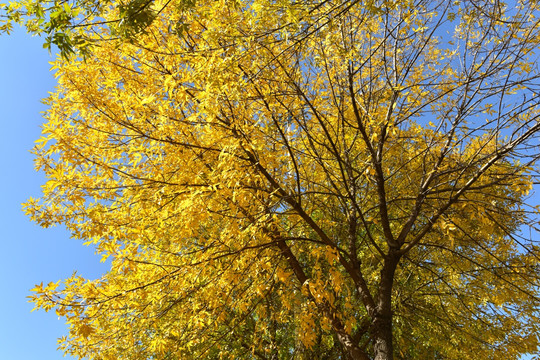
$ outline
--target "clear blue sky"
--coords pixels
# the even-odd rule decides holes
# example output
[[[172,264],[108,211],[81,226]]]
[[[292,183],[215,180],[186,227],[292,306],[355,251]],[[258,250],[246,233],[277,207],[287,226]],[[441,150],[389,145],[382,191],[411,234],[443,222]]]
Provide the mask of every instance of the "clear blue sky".
[[[51,58],[46,50],[42,48],[42,40],[18,31],[11,36],[0,36],[0,127],[1,133],[0,150],[0,221],[2,250],[0,264],[0,360],[46,360],[69,359],[57,350],[56,338],[66,332],[66,325],[52,312],[47,313],[40,311],[29,313],[33,306],[25,299],[33,285],[42,282],[56,281],[70,276],[75,269],[86,277],[96,278],[105,269],[92,249],[83,246],[82,242],[69,238],[69,234],[61,228],[43,229],[30,222],[21,210],[21,204],[30,196],[39,196],[43,177],[33,170],[32,156],[29,152],[40,133],[40,124],[43,120],[40,114],[45,108],[40,102],[55,85],[53,74],[49,71]]]
[[[43,120],[40,114],[45,108],[40,102],[55,85],[53,74],[49,71],[51,58],[46,50],[42,49],[42,40],[18,31],[11,36],[0,36],[0,128],[2,132],[0,148],[0,220],[2,249],[0,267],[0,360],[49,360],[70,359],[57,350],[56,339],[67,332],[64,322],[58,319],[54,313],[30,312],[32,306],[26,298],[34,284],[62,279],[70,276],[75,270],[86,277],[95,278],[105,271],[105,265],[100,263],[92,248],[84,247],[80,241],[70,239],[68,233],[61,228],[43,229],[32,223],[21,211],[21,203],[30,196],[38,197],[44,178],[33,170],[32,156],[29,152],[40,133],[40,125]]]

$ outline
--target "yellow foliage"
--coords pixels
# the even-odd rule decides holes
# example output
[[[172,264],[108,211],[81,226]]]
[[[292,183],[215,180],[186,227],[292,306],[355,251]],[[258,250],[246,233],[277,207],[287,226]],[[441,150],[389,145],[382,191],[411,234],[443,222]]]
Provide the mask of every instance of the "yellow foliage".
[[[35,144],[36,167],[48,176],[41,199],[28,199],[24,211],[40,225],[65,224],[75,237],[93,245],[112,266],[101,278],[91,281],[75,276],[62,282],[35,286],[32,300],[37,308],[53,309],[69,323],[69,334],[59,344],[67,354],[87,359],[190,359],[315,358],[375,357],[385,344],[402,358],[515,359],[538,348],[539,249],[532,240],[516,240],[523,226],[536,218],[525,205],[537,172],[531,139],[538,134],[537,62],[531,54],[540,43],[537,9],[524,5],[505,15],[492,6],[482,14],[456,2],[393,1],[356,3],[269,1],[199,1],[192,7],[184,1],[150,2],[156,18],[141,33],[127,42],[113,26],[121,11],[114,2],[80,31],[95,45],[85,58],[58,59],[54,65],[59,86],[49,98],[43,135]]]

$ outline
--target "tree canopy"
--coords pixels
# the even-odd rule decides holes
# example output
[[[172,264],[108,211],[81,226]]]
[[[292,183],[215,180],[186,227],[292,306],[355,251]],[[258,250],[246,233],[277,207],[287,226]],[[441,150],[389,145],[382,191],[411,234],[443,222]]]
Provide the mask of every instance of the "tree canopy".
[[[539,10],[537,2],[459,1],[208,1],[158,1],[53,3],[36,0],[9,4],[6,20],[25,22],[31,31],[63,35],[72,46],[54,64],[59,87],[50,95],[42,137],[35,143],[36,167],[48,176],[41,199],[29,199],[24,210],[41,225],[65,224],[75,237],[95,246],[112,267],[99,279],[72,278],[33,288],[36,308],[53,309],[69,323],[69,334],[59,341],[65,353],[88,359],[516,359],[539,350],[540,249],[536,231],[539,210],[530,195],[538,175],[539,87],[538,51],[540,40]],[[58,5],[77,13],[59,25],[53,22]]]

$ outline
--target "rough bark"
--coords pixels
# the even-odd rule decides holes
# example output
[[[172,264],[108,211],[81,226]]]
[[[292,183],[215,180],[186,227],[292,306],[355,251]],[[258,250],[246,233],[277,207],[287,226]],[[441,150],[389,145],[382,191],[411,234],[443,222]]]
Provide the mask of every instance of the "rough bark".
[[[397,251],[390,250],[383,267],[381,271],[381,276],[377,307],[377,314],[373,320],[372,331],[374,342],[374,360],[393,360],[392,312],[392,291],[395,271],[399,262],[400,256]]]

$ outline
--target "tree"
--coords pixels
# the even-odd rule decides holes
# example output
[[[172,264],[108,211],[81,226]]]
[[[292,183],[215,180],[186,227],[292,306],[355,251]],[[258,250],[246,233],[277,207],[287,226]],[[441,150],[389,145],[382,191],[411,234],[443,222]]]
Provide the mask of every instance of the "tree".
[[[35,148],[36,166],[48,176],[41,199],[29,199],[24,210],[42,226],[64,223],[74,236],[94,245],[112,267],[101,279],[88,280],[76,275],[62,282],[36,286],[33,300],[37,308],[54,309],[71,327],[60,345],[67,353],[88,359],[198,359],[202,358],[261,359],[436,359],[517,358],[538,351],[540,249],[533,235],[538,212],[529,195],[538,174],[539,83],[537,54],[540,36],[536,2],[505,4],[495,1],[275,2],[263,0],[247,2],[198,1],[196,6],[183,6],[184,2],[145,3],[156,8],[137,36],[119,37],[114,25],[124,4],[112,2],[100,9],[99,20],[87,17],[81,31],[93,45],[83,59],[73,56],[54,63],[60,87],[48,100],[47,122]]]
[[[54,45],[62,57],[68,57],[75,53],[87,55],[95,40],[87,35],[88,27],[103,25],[109,26],[114,35],[126,39],[131,39],[146,28],[155,18],[155,5],[153,0],[135,0],[125,3],[100,0],[75,0],[71,1],[29,0],[24,0],[0,5],[0,9],[4,11],[0,15],[0,33],[11,33],[14,23],[24,25],[30,33],[46,35],[43,47],[49,49]],[[104,21],[103,16],[108,13],[110,7],[116,7],[116,16]],[[181,8],[194,6],[193,0],[184,0],[178,4]],[[171,2],[167,2],[163,6],[165,7]]]

